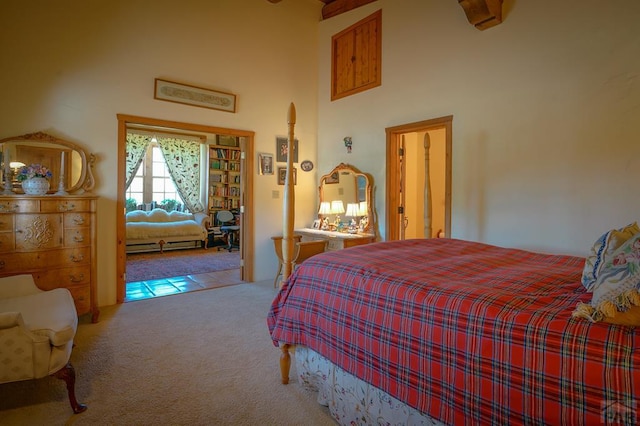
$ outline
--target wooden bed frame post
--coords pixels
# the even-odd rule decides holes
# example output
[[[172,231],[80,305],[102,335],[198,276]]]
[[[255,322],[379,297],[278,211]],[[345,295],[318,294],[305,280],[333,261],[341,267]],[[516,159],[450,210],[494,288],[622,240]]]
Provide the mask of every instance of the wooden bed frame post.
[[[288,344],[281,344],[281,355],[280,360],[281,378],[282,384],[289,384],[289,376],[291,361],[289,350],[291,346]]]
[[[289,277],[292,271],[293,254],[294,246],[293,239],[294,217],[294,207],[295,203],[294,188],[293,164],[294,130],[296,119],[296,112],[294,104],[292,102],[289,107],[287,119],[288,123],[287,163],[284,192],[283,200],[284,206],[282,251],[283,261],[283,282]]]

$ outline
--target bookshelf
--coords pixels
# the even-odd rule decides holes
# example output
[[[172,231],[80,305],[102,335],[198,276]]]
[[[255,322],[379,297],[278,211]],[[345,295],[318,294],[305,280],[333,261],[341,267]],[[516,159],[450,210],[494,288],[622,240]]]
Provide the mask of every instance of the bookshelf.
[[[228,210],[233,211],[240,208],[240,181],[241,177],[240,170],[241,164],[240,160],[241,152],[239,146],[213,145],[209,145],[209,171],[208,194],[208,209],[214,226],[218,226],[216,219],[217,212],[221,210]]]

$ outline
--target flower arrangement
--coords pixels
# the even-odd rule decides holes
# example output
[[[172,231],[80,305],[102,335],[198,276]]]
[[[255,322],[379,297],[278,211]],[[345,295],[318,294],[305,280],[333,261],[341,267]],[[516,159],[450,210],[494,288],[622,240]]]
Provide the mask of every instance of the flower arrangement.
[[[19,169],[16,177],[18,181],[24,181],[32,178],[39,177],[49,179],[52,177],[51,171],[46,167],[39,164],[32,164],[28,166],[23,166]]]

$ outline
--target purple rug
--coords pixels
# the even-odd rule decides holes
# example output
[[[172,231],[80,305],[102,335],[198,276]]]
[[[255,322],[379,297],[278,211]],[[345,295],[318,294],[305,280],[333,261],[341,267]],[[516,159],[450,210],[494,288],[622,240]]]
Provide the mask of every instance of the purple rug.
[[[236,269],[240,267],[240,256],[239,252],[218,251],[210,248],[206,250],[202,249],[169,250],[164,252],[134,253],[127,255],[126,272],[126,282],[132,282],[198,274],[231,269]]]

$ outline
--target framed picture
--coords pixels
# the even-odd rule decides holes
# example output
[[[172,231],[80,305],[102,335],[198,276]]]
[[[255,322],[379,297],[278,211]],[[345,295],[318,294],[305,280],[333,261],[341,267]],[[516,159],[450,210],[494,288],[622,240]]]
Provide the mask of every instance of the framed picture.
[[[276,137],[276,156],[277,162],[287,162],[288,137]],[[293,145],[293,162],[296,163],[298,162],[298,141],[299,140],[295,139]]]
[[[232,94],[170,81],[156,78],[155,82],[154,99],[213,109],[235,113],[236,111],[236,95]]]
[[[285,185],[286,173],[287,168],[285,167],[278,167],[278,185]],[[293,177],[294,185],[298,184],[297,183],[297,169],[293,167]]]
[[[259,173],[261,175],[270,175],[274,174],[273,161],[273,154],[266,154],[262,153],[258,155]]]
[[[311,171],[313,168],[314,167],[313,162],[312,162],[309,160],[304,160],[300,165],[301,169],[306,172]]]
[[[313,228],[316,229],[320,229],[320,224],[321,220],[319,219],[315,219],[317,220],[314,220],[313,224]]]
[[[217,145],[228,146],[237,147],[239,146],[238,142],[238,138],[237,136],[225,135],[216,135],[216,141]]]
[[[327,177],[324,182],[326,184],[335,184],[339,183],[339,172],[336,171]]]

